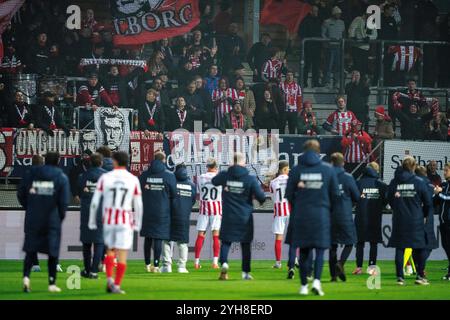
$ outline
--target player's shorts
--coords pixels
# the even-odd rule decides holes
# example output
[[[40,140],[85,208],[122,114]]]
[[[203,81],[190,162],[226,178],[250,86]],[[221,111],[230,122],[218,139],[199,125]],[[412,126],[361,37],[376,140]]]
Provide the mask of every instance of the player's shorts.
[[[209,226],[212,231],[219,230],[221,225],[222,217],[221,215],[212,215],[208,216],[208,215],[199,214],[198,216],[197,225],[197,231],[206,231]]]
[[[103,229],[104,243],[107,248],[112,249],[131,250],[133,243],[133,231],[130,227],[126,227],[119,225],[104,225]]]
[[[274,219],[272,227],[272,232],[275,234],[284,234],[289,220],[289,216],[275,216]]]

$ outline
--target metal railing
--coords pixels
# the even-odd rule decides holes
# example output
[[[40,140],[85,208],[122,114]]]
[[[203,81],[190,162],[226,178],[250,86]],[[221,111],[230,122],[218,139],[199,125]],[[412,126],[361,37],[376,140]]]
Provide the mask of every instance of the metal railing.
[[[424,45],[443,46],[449,46],[450,42],[440,41],[425,41],[403,40],[370,40],[366,41],[349,39],[334,40],[314,37],[311,38],[305,38],[301,41],[300,54],[300,68],[299,72],[300,76],[300,81],[303,87],[305,85],[303,82],[304,77],[305,59],[305,44],[308,42],[320,42],[334,45],[339,44],[340,52],[340,70],[338,70],[340,82],[339,91],[343,94],[345,83],[345,74],[344,70],[345,64],[345,50],[347,45],[356,44],[374,44],[380,47],[376,50],[378,65],[378,87],[384,87],[384,65],[383,61],[386,45],[408,45],[419,46],[423,53]],[[419,64],[419,80],[418,82],[419,86],[423,86],[423,78],[424,60],[423,57],[418,60]]]

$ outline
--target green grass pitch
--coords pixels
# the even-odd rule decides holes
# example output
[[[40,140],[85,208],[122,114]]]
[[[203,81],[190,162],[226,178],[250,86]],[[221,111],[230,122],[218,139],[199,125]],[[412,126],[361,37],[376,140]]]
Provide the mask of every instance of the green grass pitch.
[[[236,300],[241,299],[262,300],[281,299],[287,300],[332,299],[356,300],[433,299],[450,299],[450,282],[441,280],[445,272],[446,262],[442,261],[430,261],[427,266],[426,273],[432,285],[426,286],[419,286],[414,284],[414,276],[406,277],[406,285],[402,287],[398,286],[395,281],[394,265],[392,261],[383,261],[379,263],[381,270],[381,289],[368,290],[366,283],[368,278],[366,274],[355,276],[350,274],[354,267],[354,262],[350,261],[346,264],[347,282],[330,283],[329,279],[328,264],[324,265],[323,280],[324,298],[311,295],[304,297],[299,295],[299,278],[297,269],[295,279],[291,280],[286,279],[287,272],[285,268],[279,270],[271,269],[273,261],[252,261],[252,274],[255,279],[251,281],[241,281],[240,261],[230,261],[230,281],[218,281],[219,272],[210,268],[209,262],[204,261],[202,270],[194,270],[192,263],[188,264],[189,274],[161,274],[145,273],[143,261],[130,261],[122,286],[127,295],[109,295],[105,293],[105,274],[99,273],[100,280],[81,279],[81,290],[67,290],[66,283],[69,273],[58,273],[58,286],[62,288],[62,293],[50,294],[47,289],[46,260],[41,262],[42,271],[32,273],[31,278],[32,292],[28,294],[22,293],[21,288],[22,279],[21,275],[22,265],[20,261],[4,261],[0,262],[0,299],[24,300],[33,299],[77,299],[81,300],[126,299],[152,300],[161,299],[174,300],[193,299]],[[77,265],[81,267],[82,262],[73,260],[66,260],[61,262],[65,271],[69,265]]]

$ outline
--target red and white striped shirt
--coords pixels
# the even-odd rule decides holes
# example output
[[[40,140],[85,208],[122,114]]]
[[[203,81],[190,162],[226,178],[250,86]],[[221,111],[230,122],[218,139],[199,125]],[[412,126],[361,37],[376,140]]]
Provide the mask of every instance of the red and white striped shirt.
[[[263,65],[261,74],[262,78],[264,81],[268,81],[273,78],[278,79],[276,80],[281,80],[282,71],[283,65],[282,61],[281,61],[277,59],[271,60],[273,59],[268,59]]]
[[[351,132],[346,135],[342,140],[342,142],[344,157],[346,163],[358,163],[363,162],[367,163],[370,162],[370,157],[367,156],[371,151],[371,147],[372,139],[367,133],[363,131],[358,131],[356,139],[354,139]]]
[[[300,110],[302,106],[302,90],[300,86],[294,81],[290,83],[286,81],[280,83],[280,88],[284,94],[285,96],[285,111],[288,112],[300,112]]]
[[[234,101],[238,99],[238,94],[236,90],[232,88],[229,88],[225,90],[215,89],[212,94],[212,100],[215,106],[215,120],[214,125],[218,128],[220,127],[223,116],[231,112],[232,108],[232,102],[228,100]],[[223,99],[227,97],[229,99]]]
[[[197,188],[198,192],[200,196],[200,201],[199,214],[211,216],[212,215],[222,215],[222,186],[214,186],[211,181],[217,174],[217,172],[208,172],[203,174],[198,177]]]
[[[274,204],[274,217],[279,216],[289,216],[291,209],[290,205],[288,201],[285,197],[285,193],[288,179],[288,175],[282,174],[277,177],[271,181],[270,186],[270,191],[272,194],[272,200]]]
[[[414,66],[417,61],[421,56],[421,51],[419,48],[412,46],[390,46],[388,50],[388,54],[394,54],[394,57],[391,69],[394,71],[410,71]]]
[[[330,125],[333,129],[337,131],[339,135],[344,135],[349,131],[352,120],[358,120],[352,111],[344,111],[342,112],[338,110],[337,110],[330,114],[325,122]]]
[[[89,223],[95,223],[97,210],[102,201],[103,225],[109,225],[119,226],[123,228],[131,228],[136,230],[140,230],[142,219],[142,213],[143,209],[140,183],[137,177],[124,169],[116,169],[101,176],[97,183],[97,186],[92,199],[90,209],[90,218]]]

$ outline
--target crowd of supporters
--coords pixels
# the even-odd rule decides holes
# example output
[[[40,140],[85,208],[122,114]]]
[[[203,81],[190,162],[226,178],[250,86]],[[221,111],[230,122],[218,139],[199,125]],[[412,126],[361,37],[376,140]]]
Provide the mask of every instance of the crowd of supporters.
[[[280,133],[313,135],[326,134],[341,135],[347,164],[358,163],[370,153],[372,145],[381,139],[393,138],[396,121],[400,124],[402,139],[448,140],[450,135],[448,128],[449,116],[440,112],[437,100],[426,98],[417,88],[414,80],[409,81],[407,92],[394,92],[388,111],[379,106],[373,116],[369,114],[368,98],[370,94],[367,64],[369,45],[361,42],[351,48],[353,57],[351,79],[345,86],[345,96],[339,96],[336,100],[337,109],[325,119],[318,119],[311,101],[304,101],[301,87],[286,60],[285,52],[273,45],[270,34],[263,33],[259,42],[246,49],[238,24],[233,21],[231,4],[226,1],[221,2],[219,12],[213,16],[211,3],[201,1],[201,23],[190,33],[180,37],[165,39],[151,45],[121,48],[114,46],[112,40],[113,30],[110,24],[96,20],[95,12],[91,9],[84,11],[81,30],[65,29],[65,1],[36,1],[25,4],[2,36],[5,49],[0,71],[3,75],[3,83],[0,87],[0,101],[2,109],[2,126],[22,128],[41,128],[52,134],[54,129],[70,130],[74,123],[65,121],[57,102],[69,99],[79,110],[79,128],[91,128],[93,115],[98,107],[131,108],[138,110],[137,129],[148,133],[154,131],[162,133],[182,128],[193,131],[195,121],[202,121],[203,129],[217,128],[223,131],[230,129],[279,129]],[[312,1],[312,11],[305,19],[299,29],[299,37],[321,37],[334,40],[346,37],[363,40],[369,38],[396,39],[422,39],[427,28],[438,28],[438,15],[415,17],[417,24],[409,25],[411,10],[416,14],[433,12],[432,1],[416,1],[414,8],[394,0],[388,0],[382,6],[384,12],[381,30],[365,30],[367,15],[363,13],[370,1]],[[34,74],[42,76],[83,76],[88,81],[79,84],[74,92],[59,96],[50,91],[42,92],[36,105],[28,105],[23,92],[12,90],[7,78],[19,73]],[[305,84],[310,68],[312,72],[312,86],[320,86],[331,81],[331,75],[341,60],[340,51],[332,44],[311,43],[306,47]],[[248,63],[253,72],[253,84],[247,85],[244,79],[244,62]],[[321,52],[325,49],[329,54],[328,64],[322,71]],[[370,117],[377,119],[375,129],[368,130]],[[107,58],[125,62],[112,64],[103,63]]]

